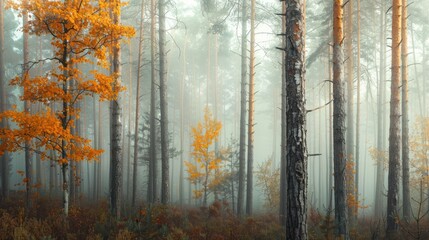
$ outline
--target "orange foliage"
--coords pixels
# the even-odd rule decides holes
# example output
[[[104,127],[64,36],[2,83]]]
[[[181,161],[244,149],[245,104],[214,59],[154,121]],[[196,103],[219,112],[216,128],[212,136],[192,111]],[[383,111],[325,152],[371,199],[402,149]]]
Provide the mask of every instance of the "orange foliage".
[[[215,151],[209,149],[210,147],[218,137],[222,127],[221,123],[213,118],[211,113],[207,107],[205,111],[203,123],[199,122],[196,127],[191,128],[194,140],[192,146],[193,146],[193,150],[191,154],[195,161],[195,164],[187,161],[185,163],[189,175],[188,179],[195,185],[202,184],[202,189],[194,190],[194,197],[199,198],[204,197],[206,201],[208,193],[220,184],[223,174],[219,170],[221,166],[221,159],[217,157]]]
[[[104,74],[108,68],[109,57],[114,47],[118,47],[122,38],[128,38],[134,35],[134,28],[115,23],[110,13],[111,11],[119,13],[121,5],[119,0],[100,0],[96,1],[86,0],[52,1],[38,0],[28,0],[26,4],[22,1],[10,1],[9,6],[22,14],[29,13],[29,22],[23,27],[23,31],[37,36],[50,35],[54,53],[51,57],[24,64],[27,70],[24,74],[11,80],[11,84],[23,88],[21,99],[35,103],[41,103],[47,106],[45,110],[35,114],[20,112],[15,109],[0,114],[0,120],[9,119],[16,124],[17,128],[0,129],[0,138],[2,143],[0,147],[0,155],[5,151],[17,151],[23,148],[25,142],[29,143],[30,151],[44,150],[40,154],[42,159],[56,160],[60,164],[67,165],[70,159],[80,161],[86,159],[96,159],[103,151],[92,149],[89,140],[73,135],[70,130],[75,126],[74,120],[79,118],[79,110],[74,106],[85,96],[99,95],[101,100],[114,100],[123,89],[118,80],[119,76],[115,74],[110,75]],[[29,76],[32,66],[46,62],[52,64],[52,70],[47,72],[40,76]],[[87,73],[80,70],[78,66],[85,64],[97,64],[100,70],[94,70]],[[56,111],[49,109],[50,105],[60,104]],[[56,156],[51,156],[47,153],[50,150],[54,151]]]

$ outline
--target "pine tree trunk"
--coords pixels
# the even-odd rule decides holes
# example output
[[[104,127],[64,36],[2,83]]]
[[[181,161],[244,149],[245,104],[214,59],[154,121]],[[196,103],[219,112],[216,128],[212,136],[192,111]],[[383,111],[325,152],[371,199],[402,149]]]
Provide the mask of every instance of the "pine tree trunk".
[[[286,93],[286,122],[287,126],[286,167],[287,184],[286,227],[286,239],[307,239],[307,191],[308,177],[307,168],[308,164],[306,134],[305,82],[305,0],[295,0],[289,1],[286,10],[286,44],[285,49],[286,53],[285,70]]]
[[[361,72],[361,62],[360,57],[361,57],[360,53],[361,49],[360,37],[360,0],[357,0],[357,10],[358,8],[357,17],[357,73],[357,88],[356,93],[357,97],[356,102],[357,102],[356,111],[356,130],[355,163],[355,178],[354,197],[356,202],[358,203],[359,197],[359,166],[360,156],[359,152],[360,148],[360,94]],[[354,207],[355,219],[356,220],[358,219],[358,215],[359,207],[357,203]]]
[[[345,177],[347,156],[345,146],[345,138],[346,130],[345,123],[346,119],[345,108],[344,85],[343,63],[344,59],[342,42],[343,40],[343,8],[342,10],[343,0],[334,0],[333,25],[333,98],[333,130],[334,152],[334,178],[335,200],[335,234],[336,238],[348,240],[349,238],[347,212],[347,201],[346,176]]]
[[[411,216],[411,208],[410,191],[409,187],[410,183],[409,155],[409,132],[408,121],[409,123],[408,114],[408,51],[407,28],[407,0],[402,0],[402,24],[401,35],[402,43],[401,41],[402,83],[402,172],[403,202],[403,215],[404,219],[408,222]]]
[[[0,0],[0,82],[1,86],[0,91],[0,108],[1,106],[0,112],[3,112],[7,110],[7,85],[5,75],[4,56],[4,52],[5,48],[4,43],[4,1]],[[8,152],[4,152],[0,159],[1,173],[2,190],[1,194],[3,199],[9,198],[9,183],[10,177],[9,154]],[[8,124],[6,119],[0,122],[2,128],[7,128]]]
[[[244,200],[245,178],[245,158],[246,148],[245,144],[246,138],[246,119],[245,121],[246,113],[246,94],[247,62],[247,0],[242,0],[242,21],[241,25],[242,29],[241,44],[241,90],[240,113],[240,124],[239,147],[239,180],[237,202],[237,215],[242,216],[244,209]]]
[[[24,149],[25,155],[25,171],[26,179],[25,183],[26,189],[26,214],[24,214],[28,217],[31,210],[31,199],[33,179],[32,174],[32,162],[31,158],[32,158],[30,150],[30,142],[26,141]],[[23,32],[23,61],[22,78],[26,80],[29,74],[28,64],[29,60],[28,38],[29,36],[28,32]],[[27,99],[24,102],[24,111],[30,115],[30,103]],[[28,14],[25,12],[23,15],[23,26],[27,25],[28,21]],[[27,1],[24,1],[24,4],[27,4]]]
[[[248,122],[248,155],[247,175],[246,210],[246,215],[252,215],[253,201],[253,154],[254,130],[254,101],[254,91],[255,83],[254,85],[255,69],[255,21],[255,0],[251,0],[250,31],[250,48],[249,71],[249,99]]]
[[[397,220],[398,216],[399,190],[400,160],[400,149],[401,145],[400,134],[400,90],[399,92],[401,74],[400,76],[401,38],[401,15],[402,11],[401,4],[401,0],[392,0],[392,66],[391,89],[390,112],[389,146],[389,162],[387,208],[387,231],[386,229],[387,238],[392,238],[396,236],[398,232],[398,224]]]
[[[110,209],[111,213],[114,217],[118,219],[120,218],[121,202],[122,170],[122,158],[121,160],[122,152],[121,137],[122,131],[121,114],[120,97],[118,94],[118,98],[110,102],[111,107],[110,114],[110,126],[110,147]],[[117,75],[114,85],[120,82],[120,76],[121,72],[120,65],[120,47],[116,45],[113,49],[113,73]],[[118,24],[120,21],[120,12],[113,12],[113,20],[114,24]],[[114,2],[116,8],[120,4],[120,0]]]
[[[381,1],[380,20],[380,77],[379,82],[377,112],[378,112],[377,123],[377,152],[382,153],[385,149],[385,114],[384,107],[385,109],[386,76],[386,27],[385,8],[385,4]],[[378,154],[377,165],[376,183],[374,213],[377,218],[381,218],[383,215],[385,207],[385,198],[383,194],[384,188],[385,187],[384,182],[385,175],[384,164],[384,160],[382,154]]]
[[[160,111],[161,147],[161,159],[162,169],[161,176],[162,174],[161,183],[161,204],[169,204],[169,154],[168,148],[169,144],[168,131],[168,116],[167,87],[166,50],[166,43],[165,36],[166,38],[165,20],[166,16],[165,7],[165,0],[158,0],[159,12],[159,78],[160,82],[159,87],[160,91]]]
[[[140,84],[141,78],[140,80],[141,73],[140,71],[142,67],[141,65],[143,46],[143,34],[144,12],[144,0],[141,3],[141,16],[140,20],[139,41],[139,48],[137,70],[137,79],[135,107],[136,109],[135,114],[134,145],[134,157],[133,165],[132,200],[132,207],[135,207],[136,200],[137,180],[138,157],[138,131],[140,106],[139,102],[140,94]]]
[[[184,121],[185,114],[184,101],[184,91],[186,75],[186,56],[187,38],[185,37],[184,45],[183,50],[183,74],[180,83],[180,150],[181,148],[180,154],[179,187],[179,200],[180,206],[183,206],[184,202],[184,146],[185,148],[184,139],[184,130],[185,126]]]
[[[156,137],[156,86],[157,84],[155,70],[155,61],[156,47],[155,43],[156,39],[155,35],[156,31],[155,27],[156,21],[155,15],[156,7],[155,0],[151,0],[151,78],[150,111],[150,138],[149,161],[149,168],[148,191],[148,202],[153,203],[157,200],[157,170]]]
[[[284,227],[286,226],[286,211],[287,195],[286,190],[287,186],[286,177],[286,144],[287,140],[286,129],[286,81],[283,80],[286,78],[286,58],[285,51],[282,51],[282,73],[281,80],[282,78],[281,85],[281,145],[280,180],[280,208],[279,206],[280,214],[280,218],[281,226]],[[286,4],[284,0],[282,3],[282,34],[285,34],[286,30],[286,15],[285,17],[286,9]],[[286,48],[286,40],[283,36],[282,43],[282,48]]]
[[[354,106],[354,84],[353,63],[354,65],[353,56],[353,0],[349,0],[347,4],[346,17],[347,22],[346,27],[345,41],[347,52],[345,62],[346,60],[347,86],[347,93],[346,97],[347,101],[346,128],[346,135],[347,133],[346,142],[347,160],[352,166],[352,168],[346,168],[348,172],[347,171],[346,176],[347,194],[348,198],[355,195],[354,188],[354,176],[353,171],[355,166],[354,163],[354,152],[353,154],[354,146],[354,126],[353,122],[354,118],[353,116],[354,112],[353,110]],[[348,215],[351,226],[354,226],[355,223],[354,218],[354,207],[349,203],[347,204],[348,210]]]

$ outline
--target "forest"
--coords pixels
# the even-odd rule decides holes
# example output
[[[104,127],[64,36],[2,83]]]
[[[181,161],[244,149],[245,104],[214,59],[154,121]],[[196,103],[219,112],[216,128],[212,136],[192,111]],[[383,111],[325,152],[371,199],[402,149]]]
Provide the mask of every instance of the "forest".
[[[429,72],[429,16],[423,12],[429,8],[428,0],[110,0],[0,0],[0,239],[166,239],[170,240],[275,239],[429,239],[429,118],[426,77]]]

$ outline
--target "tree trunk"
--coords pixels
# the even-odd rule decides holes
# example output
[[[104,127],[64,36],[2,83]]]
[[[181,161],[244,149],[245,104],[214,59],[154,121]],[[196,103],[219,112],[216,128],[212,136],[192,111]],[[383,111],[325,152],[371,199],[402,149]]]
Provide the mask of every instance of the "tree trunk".
[[[354,197],[357,204],[354,207],[355,220],[359,219],[358,218],[359,204],[358,206],[359,200],[359,161],[360,153],[359,155],[360,145],[360,94],[361,72],[361,63],[360,56],[361,58],[360,50],[361,52],[360,35],[360,0],[357,0],[357,10],[358,8],[357,17],[357,88],[356,92],[357,96],[356,103],[357,101],[356,112],[356,130],[355,163],[355,176]]]
[[[237,207],[237,215],[242,216],[244,209],[244,200],[245,178],[245,158],[246,148],[245,144],[246,138],[246,119],[245,121],[246,113],[246,92],[247,64],[247,0],[242,0],[242,21],[241,25],[242,29],[241,44],[241,91],[240,114],[240,125],[239,148],[239,177]]]
[[[184,130],[185,126],[184,121],[185,114],[184,101],[184,91],[186,75],[186,55],[187,39],[185,35],[185,41],[183,49],[183,74],[180,83],[180,150],[181,148],[180,155],[180,162],[179,183],[179,198],[180,206],[183,206],[184,202],[184,146],[185,148],[184,139]]]
[[[141,73],[140,71],[142,67],[141,64],[142,57],[143,39],[143,34],[144,12],[144,0],[141,3],[141,16],[140,20],[139,41],[139,51],[138,55],[137,74],[136,99],[135,106],[136,110],[135,114],[134,145],[134,154],[133,171],[132,194],[132,207],[135,207],[136,197],[137,182],[138,152],[138,127],[139,123],[140,101],[139,102],[140,94],[140,84],[141,78],[140,80]]]
[[[120,218],[121,199],[122,173],[122,158],[121,160],[122,152],[121,137],[122,131],[121,114],[120,97],[118,94],[118,98],[110,102],[111,108],[110,113],[111,117],[110,128],[111,133],[110,134],[110,209],[111,213],[114,217],[118,219]],[[120,76],[121,72],[120,65],[120,46],[113,46],[113,72],[116,76],[115,80],[114,85],[120,83]],[[114,10],[113,15],[113,23],[117,25],[120,21],[120,12]],[[114,8],[120,9],[120,0],[117,0],[113,2],[115,4]]]
[[[250,31],[250,48],[249,71],[249,99],[248,122],[248,151],[247,179],[247,183],[246,206],[246,215],[252,215],[253,201],[253,154],[254,128],[254,101],[254,92],[255,62],[255,13],[255,0],[251,0]]]
[[[161,162],[162,166],[161,197],[161,204],[169,204],[169,152],[168,145],[169,147],[168,128],[168,116],[167,87],[166,50],[166,42],[165,38],[166,36],[165,21],[166,17],[165,4],[165,0],[159,0],[158,5],[159,9],[159,78],[160,82],[159,86],[160,98],[160,111],[161,147]]]
[[[27,218],[31,209],[31,199],[33,178],[32,175],[32,164],[30,148],[30,142],[26,141],[24,146],[25,158],[25,172],[26,178],[25,176],[26,196],[26,202],[25,207],[26,205],[25,214]],[[26,80],[29,74],[29,70],[28,66],[29,58],[28,39],[29,35],[28,32],[23,32],[23,60],[22,79]],[[24,104],[24,111],[28,114],[30,114],[30,108],[31,106],[29,101],[25,99]],[[28,14],[25,12],[23,15],[23,26],[27,25],[28,21]],[[28,4],[26,0],[24,0],[24,4]]]
[[[289,1],[286,10],[286,44],[285,49],[286,53],[285,68],[285,78],[287,94],[286,95],[286,122],[287,126],[286,167],[287,185],[286,226],[286,239],[307,239],[307,188],[308,180],[307,165],[306,120],[305,95],[305,0],[295,0]]]
[[[385,109],[386,75],[386,28],[385,7],[385,3],[381,1],[380,20],[380,73],[378,99],[377,110],[378,114],[377,121],[377,152],[382,153],[385,149],[385,112],[384,107]],[[385,179],[384,160],[382,154],[378,154],[377,165],[376,184],[374,212],[377,218],[381,218],[383,215],[384,203],[385,198],[383,194],[384,188],[384,177]]]
[[[150,157],[149,164],[149,169],[148,192],[148,202],[153,203],[157,200],[157,170],[156,137],[156,86],[157,84],[155,70],[155,61],[156,49],[155,38],[156,28],[155,30],[156,20],[155,15],[156,7],[155,0],[151,0],[151,80],[150,113],[150,148],[149,153]]]
[[[353,57],[353,0],[349,0],[347,4],[346,17],[347,22],[346,27],[345,41],[347,52],[345,62],[346,60],[347,86],[347,93],[346,97],[347,101],[347,111],[346,118],[347,122],[346,127],[346,135],[347,133],[346,142],[347,160],[352,167],[347,169],[346,177],[347,193],[348,198],[354,197],[355,194],[354,189],[354,176],[353,171],[355,166],[354,163],[354,133],[353,118],[354,110],[353,112],[354,104],[354,90]],[[351,226],[354,226],[355,223],[354,218],[354,208],[349,201],[347,205],[348,209],[348,215]]]
[[[402,40],[401,45],[402,77],[402,172],[403,202],[403,215],[404,219],[408,222],[411,216],[411,208],[410,191],[409,187],[410,183],[409,154],[409,132],[408,121],[409,123],[408,114],[408,51],[407,28],[407,0],[402,0],[402,21],[401,38]]]
[[[287,140],[286,129],[287,128],[286,123],[286,81],[283,80],[286,78],[286,56],[285,51],[282,51],[282,73],[281,80],[282,78],[281,85],[281,145],[280,180],[280,208],[279,206],[280,214],[280,218],[281,226],[284,227],[286,226],[286,202],[287,198],[286,187],[287,189],[286,182],[286,144]],[[282,3],[282,34],[285,34],[286,30],[286,3],[284,0]],[[282,48],[286,48],[286,40],[284,36],[282,39]]]
[[[333,123],[334,157],[334,178],[335,200],[335,234],[336,238],[348,240],[349,238],[347,213],[346,190],[346,167],[347,155],[345,147],[345,135],[346,131],[345,126],[346,117],[345,112],[344,82],[343,67],[343,48],[342,44],[343,38],[343,8],[342,10],[343,0],[334,0],[333,23],[333,96]]]
[[[4,1],[0,0],[0,82],[1,86],[0,91],[0,112],[3,112],[7,110],[7,85],[5,77],[4,54],[5,47],[4,44]],[[0,159],[1,169],[2,194],[2,198],[5,199],[9,197],[9,183],[10,177],[9,154],[8,152],[4,152]],[[0,128],[7,128],[8,124],[6,119],[2,119]]]
[[[392,68],[391,87],[390,114],[389,145],[389,162],[387,208],[387,228],[386,232],[389,239],[395,237],[398,232],[398,211],[400,160],[400,149],[401,145],[400,138],[400,94],[399,90],[400,84],[400,77],[401,37],[401,0],[392,0],[392,61],[391,70]]]

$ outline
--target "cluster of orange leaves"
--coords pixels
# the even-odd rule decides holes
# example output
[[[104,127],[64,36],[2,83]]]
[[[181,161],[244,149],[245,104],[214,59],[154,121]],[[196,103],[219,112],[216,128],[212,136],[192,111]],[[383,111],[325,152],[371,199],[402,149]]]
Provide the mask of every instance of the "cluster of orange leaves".
[[[188,179],[195,185],[202,184],[203,188],[194,190],[194,198],[200,198],[207,193],[206,191],[211,190],[221,183],[221,179],[223,179],[221,171],[220,171],[222,159],[217,157],[215,151],[210,149],[211,146],[219,136],[222,126],[220,122],[213,118],[211,113],[207,107],[204,112],[204,122],[199,122],[196,126],[192,128],[193,142],[192,144],[193,150],[191,154],[195,161],[195,164],[186,160],[185,163],[189,175]]]

